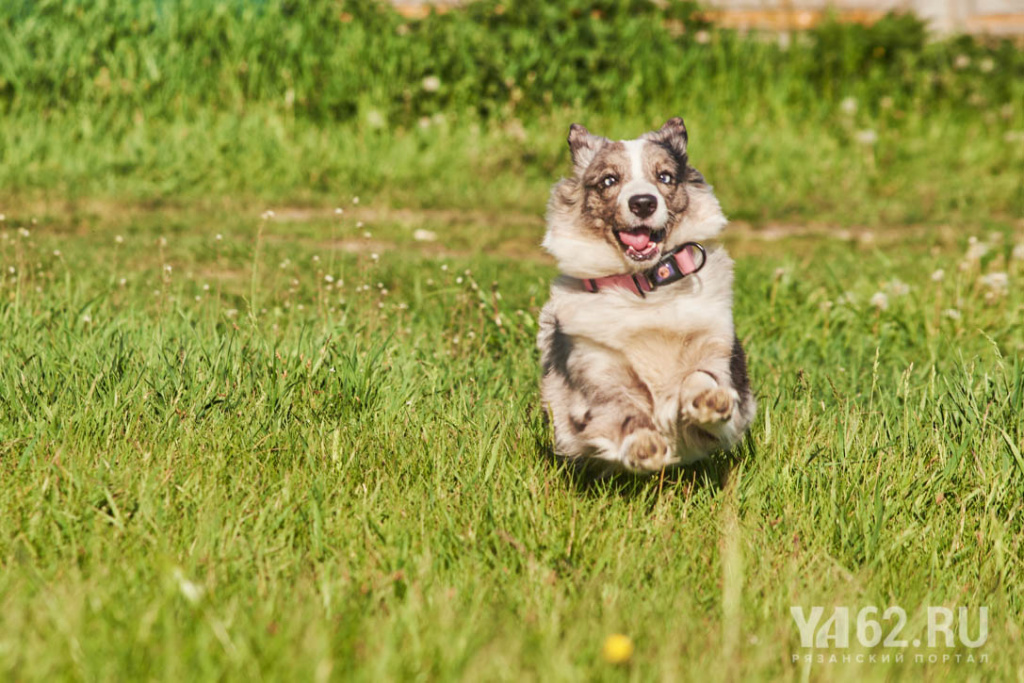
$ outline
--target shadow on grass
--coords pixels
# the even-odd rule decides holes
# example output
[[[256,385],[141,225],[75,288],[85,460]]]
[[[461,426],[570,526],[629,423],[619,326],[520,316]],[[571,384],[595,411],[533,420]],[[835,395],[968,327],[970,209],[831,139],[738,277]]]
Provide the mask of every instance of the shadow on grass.
[[[700,490],[710,490],[714,495],[725,488],[732,474],[742,462],[756,459],[757,453],[756,445],[748,432],[743,442],[728,452],[715,454],[707,460],[690,465],[671,467],[663,471],[650,474],[639,474],[612,468],[600,461],[567,459],[554,453],[553,444],[545,439],[538,439],[538,447],[545,460],[554,467],[563,478],[577,493],[587,496],[610,494],[628,498],[653,496],[656,500],[664,490],[682,490],[684,496],[689,496]]]

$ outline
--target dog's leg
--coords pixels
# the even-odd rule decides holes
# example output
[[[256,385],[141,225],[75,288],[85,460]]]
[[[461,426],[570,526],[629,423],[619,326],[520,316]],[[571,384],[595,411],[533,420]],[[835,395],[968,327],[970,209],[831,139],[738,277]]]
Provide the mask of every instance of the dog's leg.
[[[683,461],[697,460],[713,450],[730,448],[738,442],[752,420],[755,410],[755,402],[751,394],[747,377],[745,354],[737,338],[732,345],[731,353],[710,355],[702,359],[697,368],[685,378],[680,389],[680,435],[684,446]]]
[[[542,315],[542,327],[539,339],[544,367],[542,397],[554,427],[555,449],[558,454],[569,458],[592,457],[636,471],[655,471],[672,462],[674,458],[673,444],[656,428],[651,415],[653,400],[650,390],[623,359],[615,351],[576,341],[561,332],[555,320],[544,320]]]

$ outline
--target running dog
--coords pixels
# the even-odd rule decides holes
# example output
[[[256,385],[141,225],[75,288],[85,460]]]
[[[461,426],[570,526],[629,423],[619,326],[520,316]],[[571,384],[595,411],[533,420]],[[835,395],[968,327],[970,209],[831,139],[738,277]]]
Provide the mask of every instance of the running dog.
[[[650,473],[671,465],[693,463],[718,450],[727,450],[741,439],[755,415],[755,401],[748,381],[745,353],[735,333],[732,312],[733,262],[716,239],[728,222],[707,181],[689,162],[687,131],[682,118],[672,118],[660,129],[627,141],[611,141],[573,123],[568,138],[574,172],[554,185],[548,206],[544,248],[555,258],[561,272],[540,315],[538,342],[542,359],[541,397],[554,429],[555,453],[568,459],[602,462],[614,469]]]

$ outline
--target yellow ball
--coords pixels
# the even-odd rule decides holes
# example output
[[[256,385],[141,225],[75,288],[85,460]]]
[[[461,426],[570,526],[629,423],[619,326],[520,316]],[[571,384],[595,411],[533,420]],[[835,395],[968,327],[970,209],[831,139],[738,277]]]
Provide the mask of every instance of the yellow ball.
[[[602,655],[607,662],[614,664],[621,664],[630,660],[634,650],[634,646],[631,640],[628,636],[621,634],[611,634],[605,640],[602,649]]]

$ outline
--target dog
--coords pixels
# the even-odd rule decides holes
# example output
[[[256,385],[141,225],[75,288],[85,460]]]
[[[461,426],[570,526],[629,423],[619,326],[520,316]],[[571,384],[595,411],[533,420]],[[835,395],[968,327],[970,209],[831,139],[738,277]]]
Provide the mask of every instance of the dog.
[[[553,430],[556,455],[578,462],[603,465],[600,469],[652,473],[669,466],[694,463],[719,450],[728,450],[742,439],[757,410],[748,379],[745,352],[735,332],[732,313],[733,262],[716,239],[728,223],[710,186],[688,160],[688,133],[681,117],[634,140],[611,141],[573,123],[568,136],[574,172],[554,185],[547,208],[547,226],[543,245],[561,268],[539,317],[538,345],[542,364],[541,397]]]

